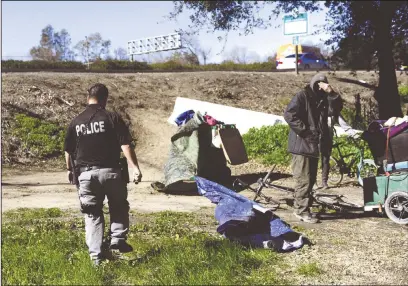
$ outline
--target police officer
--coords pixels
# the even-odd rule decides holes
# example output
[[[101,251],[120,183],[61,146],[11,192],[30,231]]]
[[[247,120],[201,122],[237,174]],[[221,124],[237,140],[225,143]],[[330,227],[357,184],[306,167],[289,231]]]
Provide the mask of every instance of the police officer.
[[[123,253],[133,251],[132,247],[126,242],[129,225],[129,204],[127,200],[127,191],[126,184],[121,175],[119,163],[122,150],[133,171],[133,180],[136,184],[141,181],[142,176],[132,144],[132,139],[128,128],[120,116],[114,112],[105,111],[108,97],[108,90],[105,85],[97,83],[88,90],[88,104],[85,110],[72,120],[67,130],[64,147],[69,179],[72,183],[73,168],[70,161],[70,155],[74,157],[79,176],[78,180],[79,196],[81,210],[85,215],[85,221],[86,243],[89,249],[91,259],[96,266],[105,258],[102,248],[104,229],[103,201],[107,195],[110,215],[110,226],[111,240],[110,249],[115,249]]]

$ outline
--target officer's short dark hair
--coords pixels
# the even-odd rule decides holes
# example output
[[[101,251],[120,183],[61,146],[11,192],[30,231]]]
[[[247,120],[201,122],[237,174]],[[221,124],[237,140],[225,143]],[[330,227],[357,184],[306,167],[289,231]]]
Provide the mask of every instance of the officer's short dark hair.
[[[93,98],[99,101],[102,101],[107,99],[109,93],[107,88],[104,84],[98,83],[96,84],[95,84],[88,89],[89,98]]]

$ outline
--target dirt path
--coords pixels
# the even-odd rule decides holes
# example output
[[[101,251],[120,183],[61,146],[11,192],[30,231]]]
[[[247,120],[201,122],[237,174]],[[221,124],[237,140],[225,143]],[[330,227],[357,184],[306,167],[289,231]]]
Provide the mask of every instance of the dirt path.
[[[79,207],[77,192],[75,187],[67,183],[65,172],[58,172],[54,173],[34,173],[25,175],[9,176],[3,177],[2,184],[2,211],[25,207],[26,208],[46,208],[57,207],[63,209],[74,209]],[[211,204],[206,198],[195,196],[174,196],[156,192],[150,187],[150,183],[161,178],[161,174],[154,168],[141,164],[145,181],[138,185],[128,184],[128,198],[132,210],[140,212],[152,212],[168,210],[175,211],[195,211],[203,207],[211,206]]]

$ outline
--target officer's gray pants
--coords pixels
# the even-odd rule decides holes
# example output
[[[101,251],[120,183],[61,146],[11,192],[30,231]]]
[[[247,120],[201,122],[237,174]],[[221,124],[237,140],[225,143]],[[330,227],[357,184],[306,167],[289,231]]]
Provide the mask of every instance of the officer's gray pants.
[[[110,215],[110,220],[111,244],[117,243],[121,240],[126,240],[129,227],[129,204],[127,200],[127,191],[125,183],[121,180],[120,169],[104,168],[82,172],[79,177],[79,197],[82,211],[85,213],[85,221],[86,243],[88,247],[91,259],[96,260],[102,258],[102,247],[104,228],[103,201],[107,195]]]
[[[313,201],[311,194],[314,183],[315,184],[316,180],[318,165],[318,158],[308,157],[301,155],[292,154],[292,160],[291,165],[294,178],[296,182],[294,196],[294,204],[295,212],[298,214],[306,213],[310,211],[309,208]]]

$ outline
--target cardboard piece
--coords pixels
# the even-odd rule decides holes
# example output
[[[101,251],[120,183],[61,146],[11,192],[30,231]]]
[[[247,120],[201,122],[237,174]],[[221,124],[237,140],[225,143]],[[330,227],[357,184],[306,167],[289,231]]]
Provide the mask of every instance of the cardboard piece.
[[[245,147],[240,133],[238,129],[233,127],[222,128],[218,129],[219,134],[221,139],[223,151],[228,163],[232,165],[237,165],[242,164],[248,162],[248,159]]]

